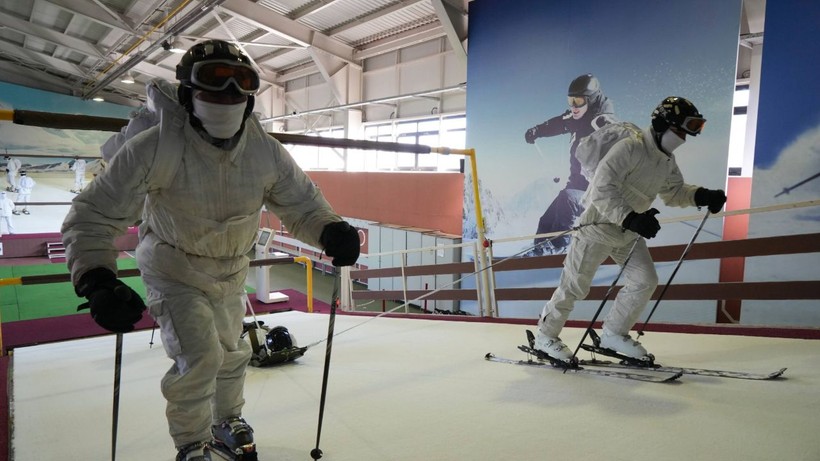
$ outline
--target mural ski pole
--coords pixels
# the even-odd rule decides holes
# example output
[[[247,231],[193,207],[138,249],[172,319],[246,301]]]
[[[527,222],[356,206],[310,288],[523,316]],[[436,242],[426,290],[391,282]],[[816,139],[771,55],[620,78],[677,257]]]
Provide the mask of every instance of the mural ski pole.
[[[689,242],[685,248],[666,284],[659,295],[643,325],[637,333],[638,337],[644,335],[644,330],[670,285],[678,270],[708,218],[710,212],[707,209],[700,224],[692,236]]]
[[[797,183],[790,187],[784,187],[782,191],[775,195],[774,197],[778,197],[781,195],[788,194],[794,189],[816,178],[820,177],[820,172],[819,172],[808,178]]]

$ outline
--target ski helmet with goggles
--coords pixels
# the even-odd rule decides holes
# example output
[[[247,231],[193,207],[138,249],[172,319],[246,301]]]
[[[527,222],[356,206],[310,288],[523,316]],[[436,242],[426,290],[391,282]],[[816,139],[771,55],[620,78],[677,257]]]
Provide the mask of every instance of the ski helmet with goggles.
[[[194,45],[184,54],[176,68],[176,76],[180,83],[178,90],[179,103],[184,106],[188,112],[193,112],[192,94],[194,89],[212,92],[221,92],[238,95],[244,95],[248,97],[248,105],[244,114],[245,118],[251,113],[254,103],[253,95],[259,90],[260,82],[258,74],[251,64],[250,60],[236,45],[220,40],[207,40]]]
[[[692,136],[696,136],[701,133],[705,124],[706,120],[692,102],[682,97],[671,96],[666,98],[656,107],[651,116],[652,126],[656,134],[660,135],[671,127],[678,129]]]
[[[590,102],[594,102],[600,94],[600,85],[598,79],[591,74],[584,74],[574,79],[570,84],[568,90],[568,104],[572,107],[581,107]]]

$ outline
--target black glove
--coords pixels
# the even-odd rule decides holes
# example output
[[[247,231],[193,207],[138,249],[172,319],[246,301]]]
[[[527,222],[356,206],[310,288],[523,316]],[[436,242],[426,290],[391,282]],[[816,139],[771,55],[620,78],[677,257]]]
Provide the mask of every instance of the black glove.
[[[633,211],[629,213],[622,223],[622,227],[637,233],[645,238],[650,239],[656,236],[661,227],[658,221],[654,216],[660,212],[656,209],[652,208],[640,214]]]
[[[534,144],[534,143],[538,136],[536,135],[538,127],[532,127],[525,132],[525,141],[530,144]]]
[[[694,198],[697,207],[707,206],[710,212],[714,214],[720,212],[727,199],[724,190],[710,190],[702,187],[696,190]]]
[[[320,239],[320,243],[323,247],[326,254],[332,258],[332,264],[337,267],[344,266],[351,266],[356,262],[360,254],[360,243],[358,231],[348,223],[344,221],[328,223],[323,229]]]
[[[140,296],[116,277],[114,273],[105,268],[95,268],[82,275],[75,289],[76,295],[88,298],[88,302],[81,304],[77,310],[89,308],[92,317],[96,323],[107,330],[118,333],[125,333],[133,330],[136,323],[142,318],[142,314],[146,307]]]

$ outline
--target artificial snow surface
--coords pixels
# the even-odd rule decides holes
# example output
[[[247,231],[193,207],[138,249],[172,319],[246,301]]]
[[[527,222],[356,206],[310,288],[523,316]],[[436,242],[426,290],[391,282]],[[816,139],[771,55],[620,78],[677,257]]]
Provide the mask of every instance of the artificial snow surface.
[[[488,352],[511,358],[526,357],[515,348],[526,339],[521,325],[337,316],[321,442],[325,461],[362,460],[530,460],[534,459],[679,460],[820,460],[820,443],[815,430],[820,408],[820,341],[648,332],[642,343],[665,365],[767,372],[789,366],[784,379],[760,382],[684,375],[676,384],[645,383],[488,362],[482,357]],[[15,349],[13,357],[13,459],[18,461],[55,459],[110,460],[114,335]],[[293,363],[273,368],[248,368],[245,417],[254,427],[261,460],[309,460],[315,442],[325,349],[324,341]],[[125,334],[117,460],[172,460],[176,453],[167,431],[159,380],[170,364],[159,342],[149,349],[150,331]],[[259,317],[269,325],[286,325],[303,346],[326,338],[328,315],[289,312]],[[569,345],[578,343],[583,330],[566,329],[561,336]]]

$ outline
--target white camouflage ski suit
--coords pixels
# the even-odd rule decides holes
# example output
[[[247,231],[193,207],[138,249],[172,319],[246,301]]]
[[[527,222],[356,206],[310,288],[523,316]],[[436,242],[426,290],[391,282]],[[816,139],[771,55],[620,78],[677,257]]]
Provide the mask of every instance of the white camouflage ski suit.
[[[7,182],[8,182],[10,191],[15,192],[19,187],[17,177],[19,171],[21,167],[21,160],[14,158],[8,159],[6,167],[7,171]]]
[[[147,104],[132,114],[128,124],[118,133],[110,137],[100,148],[101,156],[106,163],[110,163],[113,157],[119,150],[125,142],[137,134],[159,123],[159,113],[164,110],[174,110],[178,105],[175,85],[161,78],[156,78],[149,81],[146,85]]]
[[[14,234],[13,213],[15,206],[14,202],[9,198],[5,192],[1,192],[0,195],[0,236],[4,235],[2,229],[2,225],[4,222],[6,229],[6,233],[10,234]]]
[[[136,259],[146,288],[148,310],[160,326],[163,346],[174,363],[162,380],[161,387],[167,402],[166,412],[170,433],[177,447],[210,439],[210,425],[242,413],[244,372],[252,353],[246,341],[240,339],[245,308],[242,299],[249,261],[246,255],[253,247],[262,205],[277,215],[296,238],[316,247],[325,224],[342,220],[278,141],[266,134],[255,117],[251,115],[235,148],[226,151],[207,143],[187,121],[174,134],[184,138],[182,153],[159,152],[161,126],[155,126],[134,136],[113,158],[108,169],[75,198],[62,229],[73,284],[88,270],[101,266],[117,272],[114,238],[122,233],[142,215]],[[154,158],[163,155],[182,155],[173,183],[166,189],[153,187],[148,176]]]
[[[620,265],[626,260],[633,243],[637,239],[634,251],[622,274],[623,286],[618,293],[612,307],[603,322],[605,332],[625,336],[637,320],[657,286],[658,280],[656,271],[645,241],[636,233],[622,228],[621,224],[630,212],[642,213],[648,210],[658,195],[669,206],[685,207],[695,205],[694,195],[698,187],[685,183],[673,155],[667,155],[657,147],[649,129],[644,129],[640,136],[629,137],[615,144],[599,163],[593,180],[584,197],[587,210],[579,217],[580,230],[575,234],[566,257],[559,283],[550,301],[544,306],[539,322],[539,328],[546,336],[557,337],[567,320],[576,300],[583,299],[588,295],[592,280],[598,268],[609,255]]]
[[[78,192],[82,190],[85,186],[86,161],[82,159],[76,159],[70,169],[75,172],[75,181],[73,190]]]

